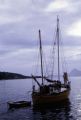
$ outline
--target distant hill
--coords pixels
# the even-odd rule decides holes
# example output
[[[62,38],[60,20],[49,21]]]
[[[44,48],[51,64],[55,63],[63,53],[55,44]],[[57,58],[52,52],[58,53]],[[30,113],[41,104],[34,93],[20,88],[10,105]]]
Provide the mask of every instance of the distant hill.
[[[69,75],[72,76],[81,76],[81,71],[76,69],[73,69],[70,73]]]
[[[29,76],[25,76],[20,74],[7,72],[0,72],[0,80],[7,79],[24,79],[28,77]]]

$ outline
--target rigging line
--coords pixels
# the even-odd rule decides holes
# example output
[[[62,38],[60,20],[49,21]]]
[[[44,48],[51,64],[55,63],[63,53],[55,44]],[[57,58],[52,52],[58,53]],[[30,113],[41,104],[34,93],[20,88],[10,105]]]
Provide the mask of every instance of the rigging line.
[[[60,55],[59,46],[59,27],[60,29],[59,24],[59,19],[57,15],[57,41],[58,45],[57,46],[58,50],[57,48],[58,54],[58,80],[60,80],[60,66],[59,59],[60,61],[59,57]]]
[[[54,69],[53,71],[54,66],[54,62],[55,52],[54,54],[55,50],[55,45],[56,41],[54,40],[56,40],[54,36],[56,36],[56,32],[54,32],[53,39],[53,43],[52,43],[53,45],[54,46],[50,48],[50,53],[49,51],[50,55],[49,58],[50,58],[49,63],[49,68],[51,68],[49,72],[50,74],[51,80],[53,77],[53,73]]]
[[[55,62],[54,58],[55,60],[55,47],[58,41],[57,42],[58,37],[57,39],[58,35],[57,37],[58,34],[57,31],[58,33],[57,28],[57,27],[60,27],[56,25],[55,34],[55,40],[53,44],[53,53],[52,51],[53,58],[52,56],[53,60],[52,63],[53,61],[52,72],[51,77],[53,77],[54,73],[54,68]],[[60,28],[58,28],[58,29],[59,29]]]
[[[46,78],[48,74],[48,70],[47,63],[45,53],[43,51],[43,59],[44,57],[43,66],[43,74]],[[44,80],[44,83],[48,81]]]
[[[37,53],[37,58],[36,65],[36,69],[35,73],[37,74],[38,73],[39,75],[39,69],[38,71],[39,65],[39,57],[40,59],[38,52]]]
[[[39,59],[40,61],[39,57],[40,59],[39,55],[38,48],[37,46],[37,51],[36,54],[37,52],[36,58],[37,56],[37,61],[36,59],[34,66],[35,64],[34,73],[35,75],[39,75],[39,71],[41,70],[38,69],[40,65],[39,64]],[[32,85],[36,85],[36,83],[32,78]],[[36,39],[37,43],[36,41],[37,45],[38,47],[39,45],[38,39],[37,41]]]
[[[43,71],[43,77],[47,75],[48,75],[48,69],[47,64],[46,55],[44,51],[44,49],[42,49],[42,57],[43,55],[42,59]],[[44,80],[43,82],[45,82]]]
[[[64,52],[62,52],[63,57],[61,57],[65,59],[64,60],[62,63],[62,68],[63,72],[67,72],[68,71],[67,68],[68,70],[68,65],[66,61],[66,58]],[[62,51],[64,51],[64,48],[63,50],[64,47],[61,47]],[[63,46],[63,42],[61,41],[62,46]],[[68,77],[70,78],[69,74]],[[63,59],[62,58],[62,60],[63,60]]]
[[[38,69],[40,65],[40,56],[38,51],[37,55],[38,53],[37,57],[38,55],[37,59],[38,58],[37,62],[36,66],[37,64],[36,69],[36,74],[38,72],[40,75],[39,71],[41,70],[38,71]],[[43,58],[44,60],[43,56],[44,58],[44,53],[42,49],[42,60],[43,72],[43,76],[44,74],[44,61]],[[39,44],[39,42],[36,43]],[[39,51],[40,51],[40,50],[39,49]],[[43,82],[44,82],[44,81],[43,80]]]
[[[46,57],[45,54],[43,53],[43,58],[44,58],[44,61],[43,62],[44,62],[43,64],[44,64],[44,66],[46,66],[45,68],[45,74],[48,75],[47,60],[46,60]],[[45,61],[45,62],[44,61]],[[44,68],[44,67],[43,67]]]
[[[61,46],[62,52],[61,51],[62,56],[62,60],[61,58],[62,62],[62,67],[64,71],[62,72],[66,71],[67,72],[68,65],[66,61],[66,58],[64,52],[65,51],[63,45],[64,47],[64,45],[61,39],[60,40],[60,41],[62,48]],[[60,38],[62,37],[61,32],[60,30]]]
[[[52,63],[53,61],[52,65],[51,78],[52,80],[54,75],[54,70],[55,58],[55,52],[56,40],[56,36],[55,34],[55,39],[53,45],[52,58]],[[56,32],[55,33],[56,35]]]
[[[62,62],[62,68],[65,69],[63,70],[67,72],[67,65],[65,56],[64,51],[64,47],[62,46],[64,46],[62,41],[61,40],[60,38],[62,48],[61,46],[61,48],[63,52],[61,52],[62,56],[62,60],[61,58]]]
[[[51,59],[48,59],[48,66],[49,70],[48,74],[49,72],[48,77],[50,75],[50,71],[51,65]],[[51,58],[51,49],[50,47],[49,54],[49,58]]]
[[[62,51],[64,51],[61,39],[61,36],[60,39],[60,47],[61,45],[60,49],[61,53],[60,51],[60,56],[61,60],[60,58],[61,67],[60,65],[61,69],[61,73],[63,73],[66,69],[65,65],[66,65],[64,60],[65,60],[63,53],[65,53]]]
[[[62,52],[60,52],[60,57],[61,57],[61,53],[64,57],[61,58],[64,58],[64,61],[62,62],[62,64],[61,64],[63,66],[67,64],[65,63],[64,49],[62,50]],[[62,41],[61,41],[61,31],[60,31],[60,27],[58,26],[59,27],[59,45],[61,45],[62,46]],[[61,50],[63,47],[59,47],[59,50]],[[63,60],[63,59],[60,59],[60,61],[59,62],[61,62],[61,60]],[[65,66],[65,68],[68,68]],[[65,63],[65,64],[64,63]],[[60,67],[60,66],[59,66]]]
[[[35,65],[36,67],[35,72],[37,75],[37,72],[39,76],[40,72],[39,73],[40,69],[39,71],[38,69],[40,65],[40,57],[39,52],[40,52],[38,48],[38,47],[36,48],[38,49],[37,52],[38,50],[37,55],[37,61],[35,61]],[[39,45],[39,41],[37,39],[37,46],[40,46]],[[39,39],[39,38],[38,37],[38,39]],[[43,53],[42,52],[42,54],[43,54]]]

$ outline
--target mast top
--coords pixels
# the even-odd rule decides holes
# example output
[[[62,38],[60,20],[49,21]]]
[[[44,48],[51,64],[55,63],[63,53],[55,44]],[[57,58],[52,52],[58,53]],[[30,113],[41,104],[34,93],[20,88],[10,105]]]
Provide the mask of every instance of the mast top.
[[[59,17],[57,15],[57,31],[59,31]],[[58,32],[58,34],[59,34],[59,33]]]
[[[39,34],[41,32],[39,28]]]
[[[57,22],[59,22],[59,17],[57,15]]]

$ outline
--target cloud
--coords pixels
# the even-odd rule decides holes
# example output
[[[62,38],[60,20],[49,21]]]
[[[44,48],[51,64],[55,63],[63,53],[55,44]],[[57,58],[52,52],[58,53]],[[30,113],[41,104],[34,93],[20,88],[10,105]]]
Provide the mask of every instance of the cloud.
[[[64,40],[64,44],[65,48],[68,44],[71,47],[66,49],[66,57],[72,56],[72,55],[79,54],[78,49],[78,45],[79,46],[81,42],[80,38],[77,37],[79,36],[74,37],[68,34],[64,34],[67,28],[70,33],[70,27],[68,26],[74,27],[72,26],[71,26],[74,21],[77,22],[76,19],[80,17],[81,3],[80,1],[70,0],[2,0],[2,3],[1,0],[0,1],[0,56],[1,70],[5,70],[19,72],[26,73],[32,71],[32,68],[34,68],[34,61],[37,62],[37,56],[34,57],[35,53],[36,55],[37,48],[39,45],[38,29],[41,29],[42,33],[42,42],[44,46],[43,48],[45,47],[47,60],[50,58],[47,52],[50,49],[46,49],[47,45],[49,48],[52,43],[54,32],[56,24],[56,17],[58,13],[59,13],[61,24],[62,36]],[[79,31],[78,31],[74,33],[78,33],[80,32],[80,21],[78,27]],[[73,51],[72,47],[73,49],[73,44],[74,46],[75,51]],[[71,61],[73,61],[74,57],[73,58],[71,57]],[[79,39],[77,42],[77,38]],[[36,50],[34,53],[34,49]],[[77,46],[76,49],[75,46],[76,46]],[[79,61],[78,64],[80,63]]]
[[[64,57],[66,61],[67,69],[69,71],[70,71],[75,68],[80,69],[81,69],[80,60],[81,62],[81,46],[64,46],[64,50],[63,48],[64,52]]]
[[[21,15],[22,16],[12,16],[7,15],[3,16],[0,16],[0,25],[11,23],[16,23],[21,21],[25,18]]]
[[[29,0],[26,1],[26,0],[21,1],[23,0],[19,0],[15,1],[14,0],[10,1],[12,0],[8,0],[3,2],[1,0],[0,3],[0,25],[7,24],[9,24],[10,22],[10,24],[15,22],[16,23],[22,21],[27,18],[24,14],[25,12],[25,14],[28,13],[28,18],[29,17],[29,13],[28,12],[30,11],[29,5],[30,7],[31,3]],[[25,4],[22,3],[26,2],[25,3]]]
[[[1,71],[11,71],[14,72],[12,71],[17,72],[20,73],[18,72],[25,74],[31,74],[31,71],[32,73],[34,69],[35,69],[37,61],[37,54],[38,56],[37,52],[38,52],[36,48],[28,49],[29,48],[25,49],[17,49],[13,51],[11,51],[11,52],[6,54],[2,56],[0,56],[0,58],[1,64],[0,62],[1,66],[1,69],[0,67]],[[33,60],[32,62],[32,58],[34,58]],[[5,64],[2,64],[3,63]]]
[[[81,2],[78,2],[70,0],[55,0],[51,2],[50,2],[46,8],[45,7],[45,12],[60,12],[61,13],[63,11],[69,13],[73,13],[77,12],[79,7],[80,7]]]
[[[68,7],[69,3],[65,0],[56,0],[52,2],[47,6],[47,9],[46,7],[45,11],[50,12],[54,11],[58,11],[62,9],[66,9],[64,8]]]
[[[65,54],[68,59],[74,59],[71,57],[76,56],[81,54],[81,46],[66,46],[65,45],[64,50],[66,54]]]
[[[67,30],[66,32],[68,33],[66,34],[70,36],[81,37],[81,19],[79,19],[79,20],[75,22],[71,25],[70,26]]]

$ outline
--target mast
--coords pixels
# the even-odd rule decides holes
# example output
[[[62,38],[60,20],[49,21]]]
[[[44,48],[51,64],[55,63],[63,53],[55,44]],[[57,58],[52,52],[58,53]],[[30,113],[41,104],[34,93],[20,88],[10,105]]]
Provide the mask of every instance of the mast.
[[[58,50],[58,79],[60,82],[60,68],[59,61],[60,63],[59,58],[59,18],[57,16],[57,38]]]
[[[40,49],[40,55],[41,65],[41,69],[42,81],[42,86],[44,84],[43,79],[43,67],[42,54],[42,48],[41,35],[41,31],[39,29],[39,37]]]

